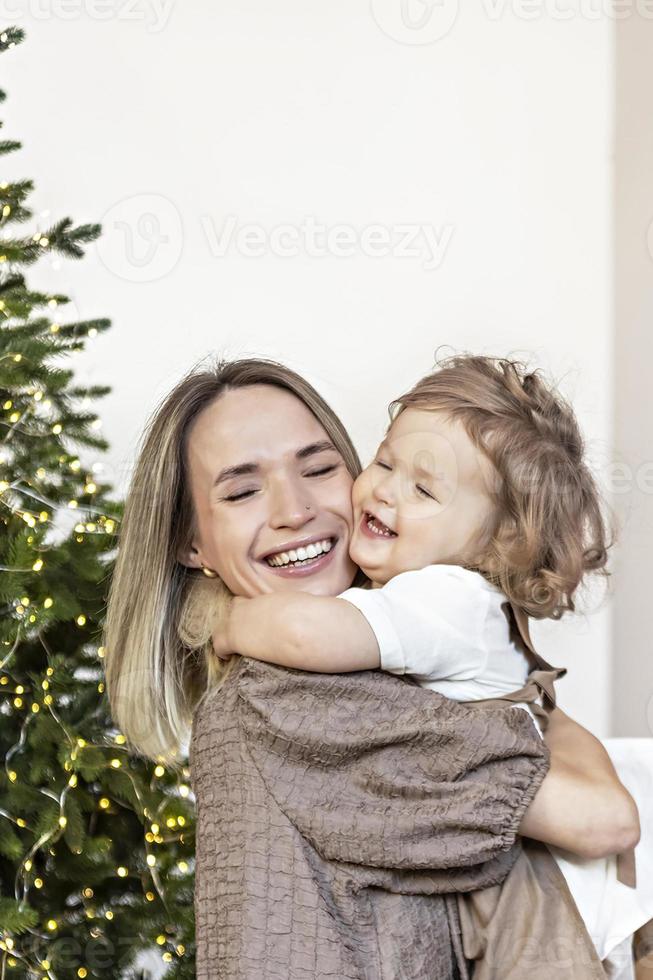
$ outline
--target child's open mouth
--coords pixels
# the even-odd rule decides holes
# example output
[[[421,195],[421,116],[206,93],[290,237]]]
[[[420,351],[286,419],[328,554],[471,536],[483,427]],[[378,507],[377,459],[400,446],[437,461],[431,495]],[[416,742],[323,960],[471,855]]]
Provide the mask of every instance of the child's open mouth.
[[[394,538],[398,535],[388,527],[370,512],[364,511],[362,516],[361,525],[362,530],[370,536],[385,538]]]

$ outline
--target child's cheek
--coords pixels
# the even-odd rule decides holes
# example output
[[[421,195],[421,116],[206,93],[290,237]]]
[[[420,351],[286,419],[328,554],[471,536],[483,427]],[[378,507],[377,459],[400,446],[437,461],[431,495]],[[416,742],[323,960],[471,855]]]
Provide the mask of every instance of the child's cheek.
[[[352,504],[355,511],[362,508],[364,500],[369,492],[369,478],[368,471],[364,470],[355,480],[352,487]]]

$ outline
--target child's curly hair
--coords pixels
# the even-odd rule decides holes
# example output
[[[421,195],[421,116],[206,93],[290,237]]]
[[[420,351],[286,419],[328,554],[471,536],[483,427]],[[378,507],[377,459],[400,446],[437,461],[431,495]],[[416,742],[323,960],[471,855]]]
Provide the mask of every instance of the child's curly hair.
[[[559,619],[565,611],[575,610],[574,595],[586,573],[599,573],[607,577],[608,528],[604,513],[605,506],[593,476],[584,459],[584,443],[573,409],[557,390],[519,360],[464,354],[447,358],[389,406],[391,421],[409,407],[442,411],[463,424],[468,435],[494,466],[496,509],[482,536],[481,553],[475,567],[504,592],[508,599],[533,617]]]

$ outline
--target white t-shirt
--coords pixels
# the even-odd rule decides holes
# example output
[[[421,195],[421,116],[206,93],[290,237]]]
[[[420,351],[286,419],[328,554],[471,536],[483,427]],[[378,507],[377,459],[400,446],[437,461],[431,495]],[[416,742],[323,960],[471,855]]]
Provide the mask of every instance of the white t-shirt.
[[[356,606],[363,613],[374,633],[380,649],[380,666],[385,671],[397,674],[409,674],[422,686],[436,691],[454,700],[463,701],[497,697],[521,688],[532,668],[526,655],[511,641],[509,621],[501,605],[507,602],[506,596],[479,573],[452,565],[437,564],[399,574],[382,587],[374,589],[350,588],[338,596]]]

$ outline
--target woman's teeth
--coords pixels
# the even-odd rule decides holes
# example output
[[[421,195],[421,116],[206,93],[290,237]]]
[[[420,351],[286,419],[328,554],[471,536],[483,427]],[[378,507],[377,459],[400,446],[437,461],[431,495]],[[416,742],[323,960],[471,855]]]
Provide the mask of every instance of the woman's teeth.
[[[375,517],[371,515],[367,515],[366,524],[368,528],[379,536],[392,537],[398,536],[392,531]]]
[[[326,539],[310,544],[306,547],[302,547],[286,552],[281,552],[266,558],[267,563],[273,567],[278,567],[290,565],[299,565],[315,558],[321,554],[329,552],[333,545],[333,539]]]

